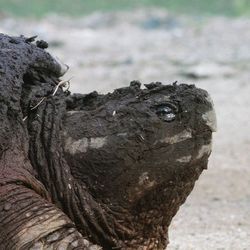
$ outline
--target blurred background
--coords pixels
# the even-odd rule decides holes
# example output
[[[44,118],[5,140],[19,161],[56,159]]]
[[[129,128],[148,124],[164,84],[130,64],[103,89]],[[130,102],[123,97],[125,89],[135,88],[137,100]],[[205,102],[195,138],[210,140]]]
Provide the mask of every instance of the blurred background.
[[[49,51],[71,67],[65,78],[75,77],[71,80],[71,91],[85,93],[95,90],[105,93],[119,87],[128,85],[130,81],[135,79],[145,83],[160,81],[166,84],[174,82],[194,84],[198,87],[208,90],[214,100],[218,122],[218,131],[214,137],[214,148],[209,163],[209,168],[202,175],[192,193],[173,220],[170,231],[170,250],[211,250],[218,249],[246,250],[250,248],[250,101],[250,0],[178,0],[71,0],[53,0],[0,0],[0,32],[12,35],[37,36],[49,42]]]

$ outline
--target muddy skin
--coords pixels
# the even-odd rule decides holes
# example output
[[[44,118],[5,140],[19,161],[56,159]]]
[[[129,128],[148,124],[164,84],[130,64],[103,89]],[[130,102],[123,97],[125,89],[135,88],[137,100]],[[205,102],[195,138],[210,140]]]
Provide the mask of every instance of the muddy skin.
[[[211,136],[215,123],[215,117],[212,104],[209,96],[206,92],[191,85],[170,85],[152,84],[142,91],[139,87],[139,83],[132,82],[130,87],[115,90],[112,94],[102,96],[95,93],[84,96],[75,95],[69,98],[67,113],[65,117],[63,130],[65,158],[70,166],[72,177],[78,185],[86,187],[98,203],[102,204],[106,219],[108,218],[111,234],[110,239],[99,242],[105,249],[109,249],[113,246],[119,246],[123,249],[165,249],[167,242],[168,227],[173,217],[192,189],[201,172],[207,167],[207,160],[211,150]],[[111,242],[114,230],[116,243]],[[108,236],[106,230],[103,238]]]
[[[24,37],[11,37],[0,34],[0,250],[11,249],[93,249],[100,249],[88,241],[79,233],[74,224],[62,210],[52,203],[51,196],[38,178],[38,174],[29,157],[29,152],[31,149],[30,139],[32,135],[32,130],[35,126],[36,110],[31,111],[31,107],[34,107],[43,96],[49,96],[41,108],[50,105],[46,111],[54,117],[53,123],[56,131],[60,129],[56,125],[61,123],[60,120],[61,116],[56,117],[56,112],[64,113],[65,94],[61,89],[57,92],[57,96],[52,98],[51,93],[55,88],[59,81],[59,77],[64,73],[67,67],[60,63],[46,52],[42,49],[31,43],[35,38],[28,39]],[[51,132],[43,122],[43,129],[47,133]],[[37,153],[37,155],[44,153],[42,148],[44,144],[40,144],[41,148]],[[45,112],[43,116],[43,121],[49,116]],[[44,169],[40,169],[40,173],[43,173]],[[24,117],[29,117],[27,118],[24,122]]]
[[[133,81],[128,88],[117,89],[111,94],[99,95],[95,92],[85,95],[77,94],[71,95],[60,87],[54,96],[54,90],[60,81],[59,77],[65,73],[68,67],[45,52],[41,42],[33,44],[34,38],[28,39],[24,37],[16,38],[0,35],[0,106],[1,131],[0,136],[0,249],[57,249],[99,249],[98,244],[104,249],[165,249],[168,242],[167,234],[170,222],[193,188],[195,182],[206,167],[211,150],[211,141],[216,122],[212,102],[207,92],[192,85],[163,85],[156,83],[146,85],[146,89],[141,89],[139,82]],[[32,109],[45,97],[44,101],[36,108]]]

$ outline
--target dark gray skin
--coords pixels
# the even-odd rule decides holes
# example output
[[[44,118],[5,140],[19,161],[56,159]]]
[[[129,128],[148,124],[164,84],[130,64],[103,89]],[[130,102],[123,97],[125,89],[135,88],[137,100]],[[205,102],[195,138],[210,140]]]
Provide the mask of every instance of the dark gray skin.
[[[211,100],[206,91],[198,89],[191,85],[169,85],[165,86],[158,83],[149,85],[148,89],[140,90],[138,82],[133,82],[130,87],[116,90],[111,94],[103,96],[76,96],[75,101],[78,105],[74,108],[71,102],[68,103],[69,109],[65,118],[63,131],[65,157],[71,169],[72,177],[77,184],[86,186],[89,191],[98,203],[103,204],[105,217],[110,219],[109,227],[111,231],[115,231],[115,246],[119,246],[123,249],[165,249],[168,240],[167,235],[168,227],[173,217],[192,189],[195,181],[207,166],[207,160],[211,150],[211,135],[215,125],[215,116]],[[113,245],[106,240],[100,244],[109,250]],[[89,105],[85,104],[84,99],[88,99]]]
[[[52,94],[59,82],[59,77],[66,71],[67,67],[30,42],[34,39],[16,38],[0,35],[0,68],[4,69],[0,75],[0,103],[1,107],[0,148],[0,249],[99,249],[98,244],[104,249],[165,249],[168,241],[167,234],[171,220],[192,189],[202,170],[206,168],[211,149],[212,133],[215,129],[215,118],[212,103],[206,91],[198,89],[191,85],[162,85],[158,83],[148,85],[146,89],[141,90],[138,82],[132,82],[130,87],[115,90],[112,94],[100,95],[94,92],[88,95],[68,95],[60,87],[54,96]],[[43,97],[47,98],[36,108],[31,110]],[[38,43],[40,47],[44,44]]]
[[[84,238],[78,231],[75,225],[63,211],[54,204],[48,191],[40,180],[36,167],[32,165],[30,154],[31,146],[32,129],[35,129],[35,125],[41,125],[48,136],[50,132],[59,131],[59,127],[61,117],[64,113],[66,96],[60,88],[56,96],[52,98],[51,94],[59,82],[59,77],[66,73],[67,67],[56,60],[50,55],[42,49],[33,44],[34,38],[16,37],[9,37],[0,33],[0,250],[33,249],[89,249],[94,250],[99,249]],[[53,121],[54,129],[47,130],[41,122],[33,121],[39,111],[47,106],[47,110],[41,118],[46,119],[50,115],[56,117]],[[41,106],[39,110],[30,110],[41,100],[41,96],[48,96],[47,100]],[[35,154],[44,153],[43,145],[49,150],[45,151],[49,154],[50,147],[45,144],[46,138],[43,138],[43,144],[40,144],[40,150]],[[53,124],[48,122],[46,125]],[[43,169],[38,170],[42,173]],[[25,121],[24,117],[28,117]]]

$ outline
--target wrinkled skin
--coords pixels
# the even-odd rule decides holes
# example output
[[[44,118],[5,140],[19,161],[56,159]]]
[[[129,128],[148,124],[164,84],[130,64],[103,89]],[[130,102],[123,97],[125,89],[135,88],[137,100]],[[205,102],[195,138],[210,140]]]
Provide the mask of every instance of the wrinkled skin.
[[[132,82],[130,87],[115,90],[112,94],[100,95],[94,92],[87,95],[69,95],[60,87],[54,96],[52,94],[67,68],[44,51],[25,38],[13,38],[0,35],[1,68],[0,77],[1,132],[0,140],[0,249],[99,249],[98,245],[105,249],[165,249],[168,241],[167,235],[170,222],[193,188],[195,182],[206,167],[211,150],[212,133],[215,129],[215,117],[212,103],[206,91],[198,89],[191,85],[162,85],[158,83],[148,85],[146,89],[141,89],[139,82]],[[47,98],[36,108],[32,109],[43,97]]]

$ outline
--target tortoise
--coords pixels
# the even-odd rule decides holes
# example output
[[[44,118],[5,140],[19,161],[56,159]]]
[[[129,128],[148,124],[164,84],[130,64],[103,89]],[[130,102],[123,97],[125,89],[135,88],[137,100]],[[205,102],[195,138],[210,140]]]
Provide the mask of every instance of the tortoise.
[[[143,89],[140,82],[132,81],[128,87],[116,89],[111,93],[99,94],[95,91],[88,94],[72,94],[62,86],[66,83],[59,79],[66,73],[68,66],[46,52],[47,43],[43,41],[34,42],[36,37],[27,38],[23,36],[13,37],[1,34],[0,41],[0,249],[86,249],[90,250],[103,249],[165,249],[168,243],[168,229],[172,219],[191,191],[203,170],[207,168],[208,159],[211,152],[212,134],[216,129],[216,120],[212,100],[207,92],[192,85],[174,83],[167,85],[157,82],[146,84]]]

